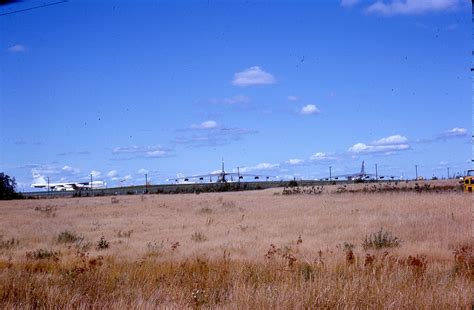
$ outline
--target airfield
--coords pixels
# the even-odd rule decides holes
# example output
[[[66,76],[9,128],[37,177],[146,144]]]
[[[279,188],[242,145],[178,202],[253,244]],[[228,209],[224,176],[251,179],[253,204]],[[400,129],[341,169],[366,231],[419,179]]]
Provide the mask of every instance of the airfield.
[[[324,184],[293,187],[280,187],[248,191],[214,192],[193,192],[169,195],[161,194],[82,197],[57,197],[53,199],[31,199],[0,202],[0,307],[148,308],[155,307],[184,308],[209,307],[242,309],[269,308],[285,309],[322,307],[327,308],[468,308],[472,305],[473,288],[472,195],[463,192],[458,180],[447,181],[349,184]]]
[[[90,190],[74,191],[49,191],[45,190],[39,191],[21,193],[26,197],[36,198],[55,197],[66,197],[79,196],[83,197],[96,196],[127,195],[147,194],[168,194],[191,193],[219,192],[236,191],[258,190],[271,188],[286,187],[290,185],[291,181],[254,181],[250,182],[232,182],[220,183],[214,182],[210,183],[206,182],[199,183],[177,184],[142,185],[104,188]],[[302,186],[322,186],[332,184],[335,182],[325,181],[300,180],[296,183]],[[347,181],[338,181],[338,183],[350,183]]]

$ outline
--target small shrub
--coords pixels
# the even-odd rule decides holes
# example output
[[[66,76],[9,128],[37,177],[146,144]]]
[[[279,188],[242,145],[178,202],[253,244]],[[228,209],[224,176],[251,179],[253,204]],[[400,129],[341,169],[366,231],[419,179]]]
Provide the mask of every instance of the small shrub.
[[[239,227],[242,232],[246,232],[248,230],[249,226],[247,225],[239,225]]]
[[[174,251],[180,246],[180,244],[177,240],[176,242],[171,242],[171,250]]]
[[[132,233],[133,233],[133,230],[123,231],[119,230],[117,234],[117,237],[122,238],[130,238]]]
[[[57,240],[56,238],[57,243],[73,243],[80,240],[84,239],[84,237],[76,234],[76,233],[66,230],[58,234]]]
[[[150,256],[157,256],[163,251],[164,247],[164,243],[163,241],[159,242],[154,241],[152,242],[148,242],[147,245],[147,255]]]
[[[82,252],[87,252],[91,248],[92,244],[91,242],[87,241],[83,238],[81,238],[74,243],[74,247],[77,251]]]
[[[314,272],[313,268],[311,264],[305,262],[299,266],[299,272],[305,281],[311,281],[314,277]]]
[[[103,235],[100,240],[98,242],[96,248],[98,250],[105,250],[105,249],[109,248],[109,243],[105,238]]]
[[[474,248],[472,245],[468,244],[464,244],[455,248],[453,252],[454,256],[455,264],[455,271],[459,272],[460,271],[467,271],[472,275],[474,276]]]
[[[209,226],[213,224],[214,223],[214,219],[210,217],[209,216],[206,220],[206,225]]]
[[[355,245],[351,243],[347,242],[344,242],[343,245],[343,249],[345,252],[350,251],[352,251],[355,247]]]
[[[299,236],[296,243],[298,245],[303,243],[303,241],[301,235],[299,235]]]
[[[379,231],[366,236],[362,243],[364,250],[371,249],[378,249],[385,248],[398,247],[401,242],[399,238],[395,236],[394,237],[390,231],[384,231],[382,227]]]
[[[204,207],[200,209],[200,213],[203,214],[210,214],[212,213],[212,209],[208,207]]]
[[[56,212],[55,214],[56,208],[57,207],[53,207],[48,205],[48,206],[43,207],[37,206],[34,210],[43,214],[47,217],[56,217]]]
[[[223,201],[222,203],[222,207],[227,209],[231,209],[235,208],[236,205],[235,204],[233,201]]]
[[[208,240],[206,236],[203,233],[199,232],[194,232],[196,233],[192,234],[191,239],[192,241],[197,242],[203,242]]]
[[[19,240],[12,237],[11,239],[3,240],[3,236],[0,236],[0,250],[4,250],[2,249],[8,250],[14,247],[18,246],[19,242]]]
[[[26,257],[29,259],[34,259],[38,260],[45,259],[59,259],[59,253],[51,250],[43,249],[39,249],[37,250],[32,252],[28,252],[26,253]]]

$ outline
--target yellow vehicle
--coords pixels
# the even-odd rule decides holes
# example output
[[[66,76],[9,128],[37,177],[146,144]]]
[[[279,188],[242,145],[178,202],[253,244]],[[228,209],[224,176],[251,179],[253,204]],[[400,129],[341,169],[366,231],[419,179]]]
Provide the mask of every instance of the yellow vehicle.
[[[467,192],[473,192],[474,190],[474,170],[468,170],[467,174],[463,179],[464,187],[464,191]]]

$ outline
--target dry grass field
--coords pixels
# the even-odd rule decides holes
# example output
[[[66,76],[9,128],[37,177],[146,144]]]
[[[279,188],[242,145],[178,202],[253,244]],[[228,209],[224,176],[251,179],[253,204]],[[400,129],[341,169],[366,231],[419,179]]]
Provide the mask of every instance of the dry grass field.
[[[0,201],[0,308],[50,307],[103,308],[207,307],[248,309],[261,308],[470,308],[473,301],[473,286],[472,195],[450,190],[430,191],[364,191],[362,185],[353,185],[350,191],[336,186],[327,187],[319,194],[282,195],[282,189],[244,192],[48,199],[8,201]]]

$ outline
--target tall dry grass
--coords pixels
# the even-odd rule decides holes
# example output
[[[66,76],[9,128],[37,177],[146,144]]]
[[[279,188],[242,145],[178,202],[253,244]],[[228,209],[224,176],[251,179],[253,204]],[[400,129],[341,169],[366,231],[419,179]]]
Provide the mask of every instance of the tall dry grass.
[[[295,308],[331,307],[424,308],[463,308],[472,305],[473,258],[471,228],[471,195],[457,192],[349,193],[337,194],[331,188],[318,195],[281,195],[281,190],[268,190],[257,192],[136,196],[84,198],[0,202],[0,307],[140,307],[158,307]],[[364,241],[382,228],[400,241],[394,246],[363,247]],[[108,247],[99,247],[101,240],[107,242]]]

